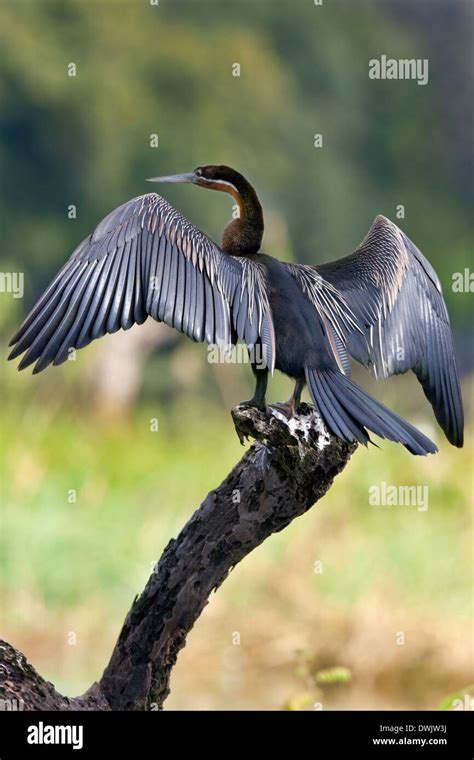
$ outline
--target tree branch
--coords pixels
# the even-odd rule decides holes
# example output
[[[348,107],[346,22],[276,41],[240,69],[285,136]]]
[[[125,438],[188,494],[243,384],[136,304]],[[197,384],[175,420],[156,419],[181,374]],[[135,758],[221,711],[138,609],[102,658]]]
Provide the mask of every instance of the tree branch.
[[[22,700],[23,709],[90,710],[138,710],[161,709],[169,691],[170,674],[188,633],[201,613],[212,591],[220,586],[234,566],[270,535],[283,529],[294,519],[305,512],[324,495],[355,449],[355,444],[349,444],[328,435],[313,407],[302,404],[297,417],[289,421],[274,408],[265,413],[252,408],[236,407],[231,413],[241,442],[246,437],[254,438],[254,443],[217,489],[210,492],[177,537],[169,542],[140,596],[135,599],[125,621],[110,660],[99,683],[94,684],[83,697],[65,698],[40,677],[23,656],[7,644],[0,646],[0,699]]]

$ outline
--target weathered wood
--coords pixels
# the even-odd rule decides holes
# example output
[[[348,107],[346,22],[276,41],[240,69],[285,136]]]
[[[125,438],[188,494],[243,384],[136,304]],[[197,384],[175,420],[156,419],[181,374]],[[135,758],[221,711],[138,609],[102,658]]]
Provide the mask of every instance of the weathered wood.
[[[124,623],[110,660],[100,681],[92,686],[84,696],[75,698],[64,698],[28,664],[23,656],[7,644],[0,645],[0,699],[22,699],[23,709],[90,710],[140,710],[161,709],[169,691],[170,674],[189,632],[205,606],[212,591],[220,586],[232,568],[270,535],[283,529],[294,519],[305,512],[325,494],[335,477],[345,466],[356,446],[328,435],[313,407],[303,404],[297,417],[289,421],[274,408],[264,413],[252,408],[236,407],[231,414],[241,441],[245,437],[254,438],[254,443],[217,489],[210,492],[177,537],[169,542],[140,596],[135,599]]]

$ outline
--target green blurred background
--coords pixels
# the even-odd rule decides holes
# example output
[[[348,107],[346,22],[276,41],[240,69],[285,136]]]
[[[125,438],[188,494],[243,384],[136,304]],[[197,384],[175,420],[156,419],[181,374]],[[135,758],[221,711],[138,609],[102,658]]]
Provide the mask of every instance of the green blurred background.
[[[315,7],[313,0],[162,0],[158,2],[0,1],[1,271],[25,272],[25,298],[0,293],[2,356],[0,375],[2,398],[1,631],[61,692],[78,695],[100,676],[133,596],[141,590],[159,554],[211,488],[216,486],[241,455],[228,410],[252,391],[249,367],[208,365],[205,349],[155,323],[99,341],[65,364],[34,377],[5,362],[7,342],[21,318],[74,247],[113,206],[150,190],[145,177],[189,170],[204,163],[228,163],[244,173],[257,187],[267,219],[263,249],[276,257],[314,263],[347,254],[356,247],[378,212],[398,222],[438,270],[453,323],[468,417],[467,442],[460,452],[444,440],[413,377],[394,378],[381,386],[357,373],[368,389],[431,435],[440,447],[439,455],[421,461],[392,444],[357,452],[322,503],[248,557],[212,599],[192,633],[175,669],[168,707],[237,709],[308,708],[431,708],[472,681],[471,607],[472,469],[472,294],[452,292],[452,274],[472,265],[472,9],[470,3],[332,0]],[[169,187],[164,195],[217,242],[232,209],[224,194]],[[429,82],[368,80],[368,60],[382,56],[429,59]],[[368,506],[368,488],[379,483],[429,485],[429,508]],[[351,679],[338,683],[315,683],[314,672],[335,667],[349,668]],[[290,383],[280,376],[271,382],[270,400],[287,398]],[[67,218],[70,204],[77,207],[77,219]],[[323,148],[312,145],[318,132],[323,135]],[[241,63],[240,77],[232,76],[232,64]],[[70,62],[77,66],[77,76],[67,76]],[[406,218],[395,217],[401,203]],[[160,145],[149,146],[154,133]]]

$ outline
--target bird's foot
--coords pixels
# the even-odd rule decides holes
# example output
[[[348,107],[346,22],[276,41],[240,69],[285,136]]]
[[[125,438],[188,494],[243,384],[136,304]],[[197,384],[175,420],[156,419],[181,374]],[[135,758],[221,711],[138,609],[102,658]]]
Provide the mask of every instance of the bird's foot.
[[[266,412],[266,407],[265,400],[261,400],[253,398],[246,401],[239,402],[238,406],[244,408],[253,408],[257,409],[262,412]]]
[[[265,403],[265,399],[253,398],[249,400],[241,402],[232,410],[232,415],[235,428],[241,444],[244,445],[245,440],[251,437],[256,425],[264,425],[267,418],[267,408]]]

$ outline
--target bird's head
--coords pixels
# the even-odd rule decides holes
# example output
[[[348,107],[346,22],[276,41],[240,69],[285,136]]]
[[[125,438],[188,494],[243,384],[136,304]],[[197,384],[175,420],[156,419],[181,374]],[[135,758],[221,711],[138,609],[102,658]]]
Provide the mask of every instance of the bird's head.
[[[261,205],[253,188],[244,176],[230,167],[223,165],[207,165],[198,167],[189,173],[152,178],[148,181],[166,183],[191,183],[209,189],[225,192],[231,195],[237,202],[239,209],[239,217],[234,219],[226,228],[222,240],[222,247],[225,251],[239,255],[258,252],[261,243],[264,225]]]
[[[180,174],[150,178],[148,181],[164,183],[191,183],[206,188],[226,192],[236,197],[242,192],[247,182],[241,174],[230,167],[223,165],[207,165],[198,167],[189,173]]]

